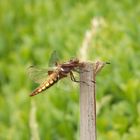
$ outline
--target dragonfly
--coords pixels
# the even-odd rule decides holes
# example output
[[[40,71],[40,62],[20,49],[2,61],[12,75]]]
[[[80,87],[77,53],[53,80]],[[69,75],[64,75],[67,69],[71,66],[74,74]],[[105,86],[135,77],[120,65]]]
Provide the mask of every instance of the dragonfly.
[[[84,62],[80,62],[79,59],[75,58],[63,63],[58,63],[58,56],[56,51],[54,51],[51,56],[49,64],[50,65],[54,64],[55,66],[54,68],[50,69],[40,69],[33,66],[30,66],[28,70],[29,77],[34,81],[37,83],[39,83],[39,86],[34,90],[32,92],[30,95],[30,96],[34,96],[42,92],[51,87],[59,81],[64,78],[70,76],[71,80],[75,82],[83,82],[84,84],[84,81],[82,81],[76,80],[76,79],[73,73],[74,71],[79,72],[80,72],[81,67],[84,67]]]

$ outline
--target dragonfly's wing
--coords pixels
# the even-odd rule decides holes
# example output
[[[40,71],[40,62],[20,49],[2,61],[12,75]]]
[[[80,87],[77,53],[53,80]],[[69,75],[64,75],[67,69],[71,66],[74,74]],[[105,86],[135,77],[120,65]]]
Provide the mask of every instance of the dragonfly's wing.
[[[52,67],[56,66],[59,61],[59,57],[57,51],[55,51],[57,50],[53,51],[51,55],[49,61],[49,65],[48,63],[49,67]]]
[[[50,76],[51,72],[52,74],[54,70],[47,68],[49,69],[41,69],[37,68],[34,66],[30,66],[27,71],[29,78],[33,80],[35,82],[40,84],[46,80],[49,74]]]

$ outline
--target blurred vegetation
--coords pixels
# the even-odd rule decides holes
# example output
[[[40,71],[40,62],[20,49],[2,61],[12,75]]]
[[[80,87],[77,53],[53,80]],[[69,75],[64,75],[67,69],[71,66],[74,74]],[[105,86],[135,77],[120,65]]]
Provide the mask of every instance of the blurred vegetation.
[[[32,98],[28,97],[31,92],[37,85],[30,81],[26,73],[27,67],[33,64],[42,67],[47,67],[49,57],[52,50],[57,50],[62,61],[66,61],[70,58],[78,54],[84,38],[85,32],[91,28],[91,20],[95,17],[99,17],[103,20],[104,24],[98,28],[92,39],[88,53],[87,51],[88,59],[93,61],[98,58],[102,60],[111,62],[111,66],[106,66],[97,77],[97,105],[100,107],[97,116],[97,131],[99,140],[139,140],[140,136],[139,132],[140,128],[140,90],[139,86],[140,80],[140,65],[139,61],[140,55],[140,8],[140,2],[137,0],[125,0],[121,1],[109,0],[67,0],[54,0],[18,0],[5,0],[0,2],[0,139],[3,140],[62,140],[79,140],[79,90],[77,85],[68,79],[62,81],[52,88],[39,95]]]

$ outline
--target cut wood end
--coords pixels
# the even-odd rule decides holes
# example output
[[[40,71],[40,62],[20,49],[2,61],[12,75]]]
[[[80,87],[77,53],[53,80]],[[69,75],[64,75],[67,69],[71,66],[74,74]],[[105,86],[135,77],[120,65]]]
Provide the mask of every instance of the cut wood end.
[[[98,61],[95,62],[94,67],[94,71],[95,75],[99,72],[100,72],[103,67],[107,64],[110,64],[110,62],[103,62],[98,60]]]

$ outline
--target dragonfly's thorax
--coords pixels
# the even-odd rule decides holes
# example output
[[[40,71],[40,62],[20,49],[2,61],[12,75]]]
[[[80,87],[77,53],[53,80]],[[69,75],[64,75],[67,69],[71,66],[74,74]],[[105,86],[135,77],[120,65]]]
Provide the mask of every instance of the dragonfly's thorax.
[[[65,67],[66,68],[61,67],[61,72],[67,74],[71,71],[71,68]]]
[[[69,61],[65,63],[64,63],[61,65],[60,66],[61,68],[60,69],[62,73],[67,74],[76,69],[81,69],[79,68],[83,66],[83,63],[79,62],[79,60],[78,59],[74,59]]]

